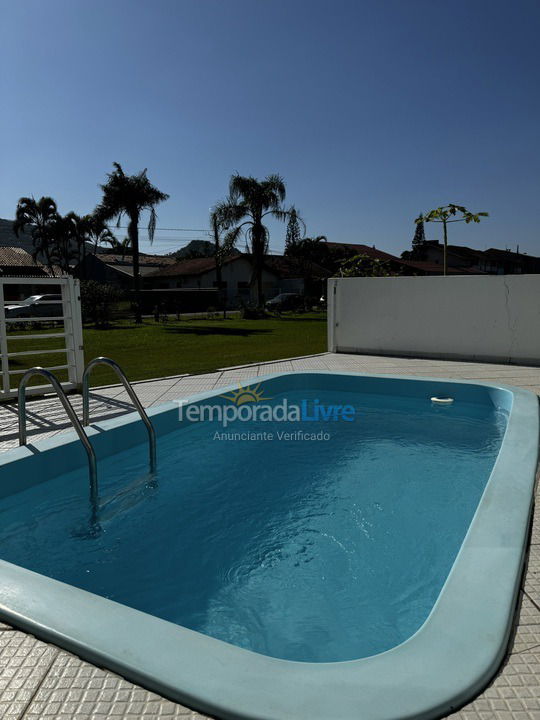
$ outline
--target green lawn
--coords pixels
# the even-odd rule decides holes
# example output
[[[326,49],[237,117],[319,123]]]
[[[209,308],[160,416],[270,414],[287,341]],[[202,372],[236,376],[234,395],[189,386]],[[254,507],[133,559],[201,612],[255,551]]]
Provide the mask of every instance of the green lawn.
[[[130,380],[137,380],[186,373],[204,373],[218,368],[322,352],[326,350],[326,316],[317,312],[259,320],[227,319],[195,319],[162,323],[146,320],[140,326],[125,321],[116,323],[109,329],[84,328],[85,361],[100,355],[111,357],[121,365]],[[59,365],[65,362],[63,355],[46,354],[12,358],[11,370],[32,365]],[[58,338],[28,341],[14,340],[9,342],[9,351],[57,348],[61,342]],[[115,377],[111,370],[97,367],[92,375],[92,386],[115,382]],[[60,370],[57,376],[66,379]]]

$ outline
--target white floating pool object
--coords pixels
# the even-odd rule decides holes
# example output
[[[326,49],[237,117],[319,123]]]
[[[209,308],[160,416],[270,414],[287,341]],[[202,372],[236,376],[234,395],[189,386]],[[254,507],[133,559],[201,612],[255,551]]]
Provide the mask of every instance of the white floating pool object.
[[[435,404],[442,405],[451,405],[454,401],[454,399],[449,397],[431,397],[431,402]]]

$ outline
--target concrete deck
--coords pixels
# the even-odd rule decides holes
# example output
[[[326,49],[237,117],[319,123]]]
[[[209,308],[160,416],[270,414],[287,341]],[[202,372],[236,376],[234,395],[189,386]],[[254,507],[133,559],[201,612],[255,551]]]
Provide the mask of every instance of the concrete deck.
[[[203,720],[205,716],[162,698],[108,671],[96,667],[58,648],[0,623],[0,717],[9,720],[29,719],[128,720],[167,718],[183,718],[187,720]],[[476,363],[324,353],[320,355],[222,370],[204,375],[163,378],[133,384],[144,406],[150,406],[198,392],[246,381],[255,376],[290,370],[330,370],[366,373],[440,377],[477,380],[515,385],[540,394],[540,368]],[[472,702],[450,717],[454,720],[540,720],[540,512],[536,511],[534,519],[528,566],[522,585],[515,629],[503,666],[488,688]],[[27,401],[29,440],[50,436],[68,429],[62,409],[54,398]],[[129,412],[131,408],[121,387],[111,386],[92,391],[91,414],[93,421]],[[17,445],[17,416],[15,406],[0,405],[0,451]],[[74,407],[80,412],[80,396],[70,396]]]

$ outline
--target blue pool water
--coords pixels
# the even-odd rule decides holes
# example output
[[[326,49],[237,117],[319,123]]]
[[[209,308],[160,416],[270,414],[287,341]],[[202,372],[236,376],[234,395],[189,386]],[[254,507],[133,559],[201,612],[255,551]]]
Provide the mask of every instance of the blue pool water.
[[[101,504],[99,533],[89,533],[86,468],[62,476],[0,500],[0,557],[17,564],[233,644],[277,658],[317,662],[351,660],[382,652],[406,640],[423,624],[439,594],[469,526],[499,450],[506,425],[507,413],[479,403],[458,402],[448,407],[434,407],[427,398],[410,398],[332,391],[286,393],[289,403],[301,401],[355,405],[355,422],[254,423],[248,428],[252,432],[329,433],[329,440],[242,440],[215,439],[215,423],[194,424],[158,438],[158,474],[148,478],[146,444],[99,462]],[[246,432],[245,423],[233,423],[226,432]]]

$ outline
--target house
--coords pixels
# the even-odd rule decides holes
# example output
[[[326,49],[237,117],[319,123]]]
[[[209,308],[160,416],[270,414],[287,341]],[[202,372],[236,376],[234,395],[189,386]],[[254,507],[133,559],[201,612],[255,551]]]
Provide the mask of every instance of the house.
[[[540,274],[540,258],[522,253],[492,248],[483,251],[463,246],[448,244],[447,249],[447,268],[456,269],[483,274]],[[423,260],[438,265],[442,268],[444,260],[444,245],[436,240],[425,242],[421,250]]]
[[[491,272],[495,274],[540,274],[540,258],[535,256],[508,250],[502,250],[493,248],[489,248],[483,252],[485,265],[491,269],[485,272]]]
[[[146,275],[143,284],[144,288],[172,288],[213,289],[217,288],[215,257],[183,260],[176,262]],[[222,286],[228,307],[236,307],[242,303],[249,303],[255,299],[252,281],[253,267],[248,255],[238,254],[225,258],[222,263]],[[265,265],[262,275],[264,297],[272,297],[279,292],[279,277],[277,273]]]
[[[378,249],[374,246],[370,246],[362,244],[328,242],[327,245],[335,252],[341,248],[343,251],[343,260],[358,255],[364,255],[374,260],[378,260],[387,264],[389,272],[407,276],[413,276],[417,275],[424,276],[442,274],[442,264],[428,259],[424,260],[414,260],[404,259],[386,252]],[[471,269],[464,267],[455,267],[448,265],[448,274],[469,274]],[[474,272],[479,274],[480,270]]]
[[[277,274],[279,281],[276,294],[281,293],[296,293],[317,298],[326,293],[326,281],[332,274],[329,270],[314,262],[303,264],[299,259],[282,255],[268,255],[265,259],[265,266]]]
[[[51,275],[47,268],[34,260],[29,252],[20,247],[0,246],[0,278],[13,278],[14,282],[4,285],[4,299],[10,301],[23,299],[33,294],[38,294],[42,286],[32,283],[31,278],[43,278]]]
[[[316,264],[311,267],[310,278],[304,278],[305,272],[299,262],[295,259],[277,255],[270,255],[265,258],[262,274],[263,294],[267,300],[282,292],[292,292],[304,295],[306,283],[317,285],[316,292],[320,294],[323,280],[331,274]],[[143,288],[184,288],[209,289],[217,287],[215,258],[210,257],[182,260],[148,274],[144,277]],[[228,307],[236,307],[243,303],[255,302],[256,298],[256,288],[253,282],[253,266],[249,255],[241,253],[224,258],[222,265],[222,285]]]
[[[0,246],[0,277],[20,276],[47,277],[49,274],[46,267],[35,261],[29,252],[19,247]]]
[[[91,279],[103,283],[110,283],[122,289],[131,289],[133,285],[133,264],[131,255],[110,253],[92,253],[86,255],[84,259],[75,269],[75,274],[81,279]],[[175,264],[175,258],[171,257],[139,253],[139,273],[142,279],[156,271]]]
[[[463,246],[447,245],[447,268],[463,268],[476,269],[480,270],[482,252]],[[424,242],[414,253],[407,253],[411,260],[427,262],[437,265],[443,266],[444,262],[444,245],[436,240]]]

